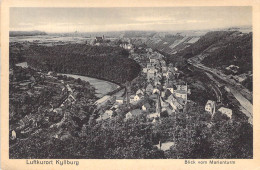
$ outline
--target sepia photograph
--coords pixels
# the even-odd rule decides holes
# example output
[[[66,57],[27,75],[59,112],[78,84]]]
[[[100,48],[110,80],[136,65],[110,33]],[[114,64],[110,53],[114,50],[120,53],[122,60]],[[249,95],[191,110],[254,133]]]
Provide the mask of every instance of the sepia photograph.
[[[10,7],[9,12],[9,149],[9,159],[253,159],[253,65],[252,6],[181,6],[179,7],[106,7]]]

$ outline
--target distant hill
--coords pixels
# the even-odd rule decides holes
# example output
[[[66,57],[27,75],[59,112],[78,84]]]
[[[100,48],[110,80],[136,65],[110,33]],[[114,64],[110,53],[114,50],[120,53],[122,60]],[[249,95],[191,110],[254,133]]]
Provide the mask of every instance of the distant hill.
[[[47,33],[46,32],[38,31],[10,31],[9,34],[10,37],[21,36],[32,36],[43,35],[47,35]]]

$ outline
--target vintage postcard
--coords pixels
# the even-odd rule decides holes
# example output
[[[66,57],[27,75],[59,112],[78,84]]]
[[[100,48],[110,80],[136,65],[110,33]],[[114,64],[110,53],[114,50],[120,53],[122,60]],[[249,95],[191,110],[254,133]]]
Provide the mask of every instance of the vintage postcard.
[[[1,66],[1,165],[3,170],[20,169],[189,169],[199,168],[206,169],[212,168],[231,169],[260,169],[259,148],[259,93],[257,85],[259,81],[259,48],[259,3],[255,1],[242,2],[210,3],[199,1],[197,5],[179,2],[175,4],[168,1],[142,1],[142,3],[125,1],[108,2],[100,1],[63,1],[47,2],[41,1],[3,1],[1,12],[2,51]]]

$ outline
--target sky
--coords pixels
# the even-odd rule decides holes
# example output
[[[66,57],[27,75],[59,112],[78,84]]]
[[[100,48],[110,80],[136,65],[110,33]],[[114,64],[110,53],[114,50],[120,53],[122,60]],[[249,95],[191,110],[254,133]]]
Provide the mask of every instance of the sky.
[[[10,31],[31,31],[36,30],[48,32],[96,32],[119,31],[132,30],[155,31],[168,31],[191,30],[211,29],[218,28],[224,28],[236,26],[252,26],[252,7],[169,7],[123,8],[31,8],[24,7],[14,8],[14,7],[10,9]]]

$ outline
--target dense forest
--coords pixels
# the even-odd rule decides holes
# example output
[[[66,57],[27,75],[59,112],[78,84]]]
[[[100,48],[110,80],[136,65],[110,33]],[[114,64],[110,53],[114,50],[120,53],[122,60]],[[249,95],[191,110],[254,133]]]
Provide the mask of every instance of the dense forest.
[[[41,70],[46,72],[49,71],[54,71],[60,73],[75,74],[93,77],[112,81],[118,83],[123,83],[127,81],[130,81],[136,77],[140,71],[140,67],[138,63],[128,57],[129,54],[128,51],[118,47],[102,46],[92,46],[81,44],[69,44],[65,45],[59,45],[50,47],[34,45],[30,46],[30,48],[22,50],[19,57],[25,57],[27,62],[33,67]],[[10,56],[10,60],[14,60],[18,55]]]
[[[189,105],[184,112],[160,119],[162,120],[155,124],[148,123],[144,114],[126,122],[120,117],[106,121],[98,122],[90,118],[89,122],[82,126],[81,131],[76,128],[70,128],[75,126],[72,120],[68,120],[62,127],[61,132],[71,134],[70,138],[60,140],[52,137],[56,130],[52,129],[40,132],[37,136],[32,136],[28,139],[17,143],[10,151],[11,158],[53,158],[57,158],[104,159],[161,159],[163,158],[176,159],[215,158],[252,158],[253,141],[252,134],[252,126],[246,122],[232,121],[223,115],[217,112],[211,121],[211,115],[205,112],[203,108],[193,105]],[[167,151],[159,150],[156,146],[159,140],[163,142],[174,141],[174,145]]]

